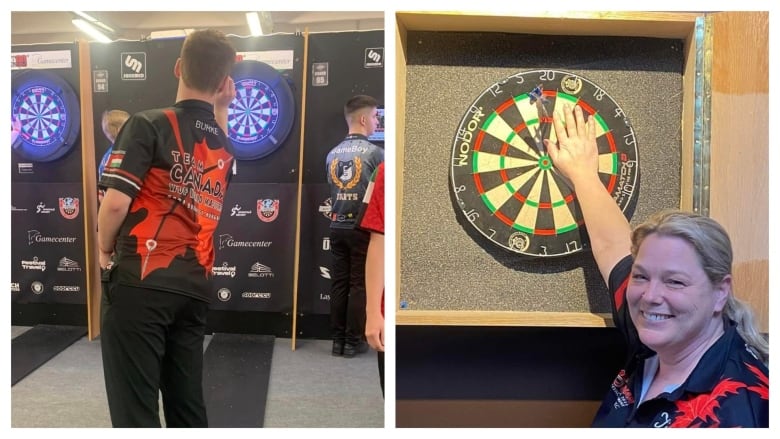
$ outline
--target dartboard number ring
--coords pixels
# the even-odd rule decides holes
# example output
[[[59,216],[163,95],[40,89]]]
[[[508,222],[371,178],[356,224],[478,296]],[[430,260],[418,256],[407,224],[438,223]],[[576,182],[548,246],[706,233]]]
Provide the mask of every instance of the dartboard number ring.
[[[23,159],[40,162],[49,162],[59,159],[72,150],[78,137],[80,125],[80,111],[78,99],[74,90],[66,80],[54,73],[43,70],[23,70],[15,73],[12,78],[12,150],[18,153]]]
[[[295,105],[294,96],[289,84],[275,68],[263,62],[251,60],[245,60],[236,64],[231,74],[235,82],[236,94],[228,109],[228,135],[233,142],[235,157],[240,160],[253,160],[265,157],[279,148],[290,133],[295,115]]]
[[[470,106],[459,124],[452,146],[450,191],[454,197],[459,215],[492,243],[514,253],[535,257],[550,257],[566,255],[581,251],[588,244],[581,210],[571,184],[555,167],[545,149],[544,138],[555,144],[557,140],[551,117],[557,112],[563,113],[564,104],[581,106],[586,119],[593,117],[597,121],[598,175],[605,187],[627,218],[639,192],[639,166],[636,136],[629,120],[619,105],[601,88],[584,77],[569,72],[554,70],[535,70],[515,74],[488,87]]]
[[[240,143],[251,143],[260,141],[268,137],[275,127],[279,118],[279,103],[276,94],[268,84],[259,80],[250,78],[243,78],[236,83],[237,95],[229,109],[231,132],[234,140]]]

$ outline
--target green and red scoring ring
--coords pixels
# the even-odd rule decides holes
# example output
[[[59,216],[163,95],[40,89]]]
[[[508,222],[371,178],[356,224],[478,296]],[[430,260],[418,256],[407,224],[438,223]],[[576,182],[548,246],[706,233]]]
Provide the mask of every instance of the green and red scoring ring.
[[[614,139],[603,120],[590,105],[577,98],[571,97],[575,99],[577,104],[582,108],[585,116],[596,117],[597,122],[603,126],[611,153],[616,153],[617,149]],[[493,215],[510,227],[515,227],[514,221],[507,217],[498,210],[486,205]],[[485,199],[485,193],[479,173],[475,172],[473,175],[475,186],[479,192],[480,198]],[[475,140],[472,154],[474,157],[479,150],[485,134],[485,130],[481,129]],[[512,97],[496,108],[495,113],[500,114],[515,103],[516,98]],[[544,229],[534,228],[534,235],[553,236],[559,233],[554,229]],[[606,187],[610,195],[615,187],[617,176],[612,174]],[[558,96],[559,94],[567,98],[571,96],[551,90],[547,90],[542,93],[547,96]],[[553,167],[549,157],[546,153],[540,159],[540,168],[544,169],[545,161],[549,161],[549,166]],[[513,197],[523,203],[527,203],[527,198],[515,190]],[[514,133],[518,134],[528,125],[524,122],[514,128]],[[568,205],[575,200],[575,193],[565,196],[564,200]],[[553,207],[551,202],[538,203],[538,208],[549,209]],[[509,178],[503,168],[500,172],[503,183],[508,184]],[[552,123],[552,117],[540,117],[539,123]],[[509,147],[507,142],[502,143],[501,155],[505,155]],[[584,223],[584,219],[579,219],[576,226],[581,227]]]

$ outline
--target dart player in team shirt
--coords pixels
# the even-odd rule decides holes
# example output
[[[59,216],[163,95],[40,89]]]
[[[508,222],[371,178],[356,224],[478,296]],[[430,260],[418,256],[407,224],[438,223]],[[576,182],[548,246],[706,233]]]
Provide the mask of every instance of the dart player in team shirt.
[[[592,116],[586,123],[580,106],[563,105],[563,114],[553,115],[558,145],[546,140],[547,150],[556,168],[572,182],[584,217],[595,260],[610,291],[614,321],[628,343],[628,356],[624,367],[615,378],[593,422],[594,427],[768,427],[768,343],[756,328],[750,307],[735,297],[732,288],[732,247],[725,229],[712,219],[691,213],[670,210],[654,215],[632,231],[626,219],[599,179],[595,121]]]
[[[365,265],[370,236],[369,232],[360,229],[357,217],[373,172],[384,159],[384,150],[367,139],[378,127],[378,100],[368,95],[356,95],[347,100],[343,108],[348,130],[347,136],[327,153],[325,167],[332,202],[330,232],[331,251],[333,256],[332,281],[330,299],[330,316],[333,341],[332,355],[351,358],[368,350],[368,345],[365,340],[366,304]]]
[[[237,91],[230,74],[235,62],[235,48],[222,32],[206,29],[190,33],[185,39],[173,72],[178,81],[175,105],[142,111],[131,116],[120,131],[101,178],[101,185],[107,188],[98,216],[98,244],[103,287],[101,307],[101,349],[110,416],[113,427],[160,427],[158,399],[161,392],[166,427],[208,427],[202,384],[203,374],[203,346],[209,303],[212,296],[213,234],[218,224],[234,161],[232,145],[227,135],[227,110]]]

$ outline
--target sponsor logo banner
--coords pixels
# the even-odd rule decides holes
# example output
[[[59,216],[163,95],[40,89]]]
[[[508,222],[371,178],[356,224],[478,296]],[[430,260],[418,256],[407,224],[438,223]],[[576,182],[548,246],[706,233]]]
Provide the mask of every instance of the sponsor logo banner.
[[[265,292],[260,292],[244,291],[246,292],[242,292],[241,296],[242,298],[255,299],[270,299],[271,297],[271,293]]]
[[[122,52],[120,56],[121,60],[121,80],[146,80],[146,52]]]
[[[319,206],[318,210],[326,219],[330,220],[331,218],[331,213],[332,205],[331,198],[329,197],[323,201]]]
[[[55,209],[55,208],[48,208],[44,202],[39,202],[39,203],[36,207],[36,213],[39,214],[48,214],[52,213]]]
[[[77,217],[79,212],[79,199],[74,197],[60,197],[59,200],[59,210],[62,216],[67,219],[73,219]]]
[[[102,69],[104,70],[93,70],[93,91],[96,93],[108,93],[108,70]]]
[[[234,278],[236,275],[236,266],[230,266],[227,262],[223,262],[222,266],[212,266],[212,275],[217,276],[224,276]]]
[[[77,262],[66,257],[64,257],[59,260],[57,271],[66,272],[81,271],[81,268]]]
[[[278,216],[279,210],[279,203],[280,203],[278,199],[264,199],[260,200],[257,200],[257,214],[259,219],[264,222],[271,222],[275,220]]]
[[[252,214],[251,210],[244,210],[239,204],[235,204],[235,205],[231,210],[230,216],[239,217],[244,217]]]
[[[226,288],[220,288],[217,292],[217,298],[221,301],[226,302],[230,300],[232,294],[230,289]]]
[[[31,290],[34,294],[39,295],[43,293],[45,289],[45,288],[42,282],[38,281],[34,281],[31,285]]]
[[[55,51],[19,52],[11,53],[11,70],[26,69],[49,69],[72,68],[72,56],[70,50],[57,50]]]
[[[318,62],[312,64],[312,86],[316,87],[319,86],[328,86],[328,78],[329,62]]]
[[[33,174],[34,172],[33,167],[33,163],[19,163],[17,164],[18,168],[18,173],[21,174]]]
[[[220,250],[227,247],[230,248],[254,248],[263,247],[261,248],[271,247],[273,241],[241,241],[237,240],[230,234],[221,234],[219,237],[219,248]]]
[[[22,269],[27,270],[38,270],[42,272],[46,271],[46,260],[39,260],[37,256],[30,260],[21,260],[21,265]]]
[[[263,278],[273,278],[274,276],[273,270],[269,267],[257,262],[252,265],[248,274],[248,277]]]
[[[237,52],[237,60],[250,60],[259,61],[267,64],[278,70],[291,70],[294,66],[294,50],[273,50],[271,51],[249,51],[245,52],[241,51]]]
[[[77,238],[75,237],[53,236],[45,236],[41,234],[38,230],[28,230],[28,245],[39,244],[53,244],[72,243],[76,242]]]
[[[384,47],[378,48],[366,48],[365,51],[364,68],[376,68],[383,67],[384,61]]]

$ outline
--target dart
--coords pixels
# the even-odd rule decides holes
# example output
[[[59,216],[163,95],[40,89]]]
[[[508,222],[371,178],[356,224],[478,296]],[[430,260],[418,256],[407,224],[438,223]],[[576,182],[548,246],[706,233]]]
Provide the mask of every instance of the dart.
[[[543,86],[540,84],[533,89],[529,94],[531,103],[535,103],[537,110],[539,122],[539,128],[536,134],[536,144],[540,154],[546,154],[544,143],[544,139],[548,139],[551,127],[550,119],[545,104],[548,102],[543,93]]]
[[[570,182],[558,172],[544,145],[545,138],[550,141],[551,147],[557,143],[557,136],[552,127],[552,114],[563,110],[564,106],[580,105],[586,119],[593,118],[595,122],[599,179],[623,212],[637,199],[639,189],[637,145],[633,130],[619,105],[599,87],[583,77],[567,72],[545,70],[528,72],[512,76],[513,81],[500,82],[503,93],[492,93],[496,86],[490,87],[468,106],[454,137],[451,160],[451,189],[459,212],[467,223],[492,243],[509,251],[532,257],[556,257],[578,252],[584,248],[582,215],[576,195]],[[480,109],[479,117],[472,111],[474,107]]]

